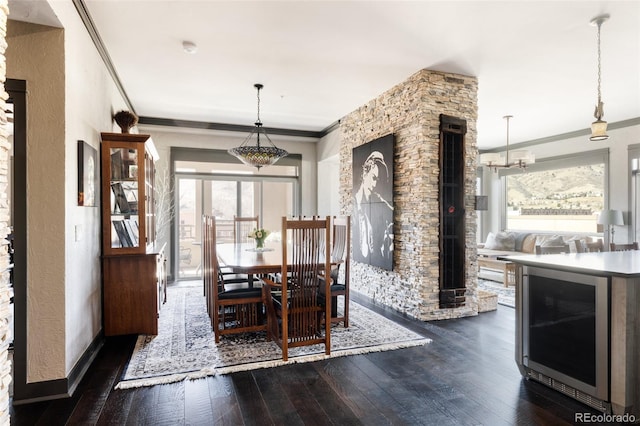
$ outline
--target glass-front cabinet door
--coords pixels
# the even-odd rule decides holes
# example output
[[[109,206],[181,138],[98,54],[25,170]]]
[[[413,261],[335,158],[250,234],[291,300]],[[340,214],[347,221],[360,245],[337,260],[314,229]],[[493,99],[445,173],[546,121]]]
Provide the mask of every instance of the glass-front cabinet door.
[[[149,211],[149,199],[153,192],[152,187],[148,184],[149,176],[153,171],[153,161],[148,160],[149,156],[145,149],[145,145],[148,135],[121,134],[103,134],[102,151],[103,255],[135,253],[145,253],[149,242],[146,230],[149,221],[153,221],[153,210]]]

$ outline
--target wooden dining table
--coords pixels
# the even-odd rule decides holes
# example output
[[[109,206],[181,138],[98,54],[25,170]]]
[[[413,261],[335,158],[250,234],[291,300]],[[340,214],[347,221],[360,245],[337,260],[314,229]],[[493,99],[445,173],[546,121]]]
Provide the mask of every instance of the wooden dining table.
[[[231,269],[234,273],[247,274],[250,287],[253,287],[254,276],[281,272],[282,258],[282,242],[266,242],[263,251],[257,251],[254,243],[222,243],[217,245],[216,248],[218,259],[221,265]],[[291,250],[288,250],[288,256],[291,256]],[[332,262],[333,266],[338,262]]]
[[[216,245],[216,249],[219,261],[222,266],[232,269],[236,273],[247,274],[249,279],[249,286],[253,288],[254,275],[260,275],[281,272],[282,258],[282,242],[266,242],[263,251],[257,251],[254,243],[224,243]]]

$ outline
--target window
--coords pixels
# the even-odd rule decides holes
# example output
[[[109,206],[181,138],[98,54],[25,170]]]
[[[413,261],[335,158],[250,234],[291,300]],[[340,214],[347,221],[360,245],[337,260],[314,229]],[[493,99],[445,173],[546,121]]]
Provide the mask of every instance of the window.
[[[526,172],[516,169],[501,170],[501,176],[505,176],[504,183],[506,206],[503,222],[505,229],[512,230],[584,234],[600,234],[597,223],[598,214],[607,204],[608,150],[604,150],[571,156],[542,160],[528,167]]]

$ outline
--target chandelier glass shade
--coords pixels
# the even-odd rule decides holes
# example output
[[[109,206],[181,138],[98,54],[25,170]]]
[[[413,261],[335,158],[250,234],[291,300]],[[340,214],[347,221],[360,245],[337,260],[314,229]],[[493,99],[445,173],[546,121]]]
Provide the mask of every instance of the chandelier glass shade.
[[[258,112],[255,126],[250,133],[245,139],[240,146],[228,150],[229,153],[237,158],[245,164],[259,169],[264,166],[272,165],[282,158],[288,155],[287,151],[275,146],[263,128],[260,118],[260,91],[264,86],[261,84],[255,84],[257,91],[257,98]],[[261,136],[266,143],[266,145],[261,143]],[[255,136],[255,145],[252,145],[252,140]]]
[[[507,120],[506,150],[504,156],[499,153],[487,153],[481,154],[480,159],[481,164],[492,169],[496,172],[499,169],[505,169],[517,167],[524,169],[530,164],[535,163],[535,155],[527,150],[520,150],[510,151],[509,144],[509,120],[514,116],[509,115],[502,117]]]
[[[607,128],[607,122],[601,119],[604,114],[603,107],[603,103],[601,99],[601,52],[600,43],[601,39],[600,35],[601,29],[601,25],[609,19],[609,14],[601,15],[591,20],[591,24],[597,27],[597,103],[595,108],[594,117],[597,119],[591,124],[592,134],[590,138],[591,141],[599,141],[608,139],[610,137],[606,134]]]

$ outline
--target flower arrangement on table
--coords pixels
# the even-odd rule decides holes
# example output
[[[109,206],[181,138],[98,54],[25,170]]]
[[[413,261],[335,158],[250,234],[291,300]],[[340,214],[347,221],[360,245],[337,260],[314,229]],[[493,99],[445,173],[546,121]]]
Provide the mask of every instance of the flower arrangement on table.
[[[256,243],[256,249],[260,249],[264,248],[264,244],[265,240],[270,233],[269,231],[261,228],[259,229],[255,229],[248,234],[249,239],[250,238],[255,239]]]

